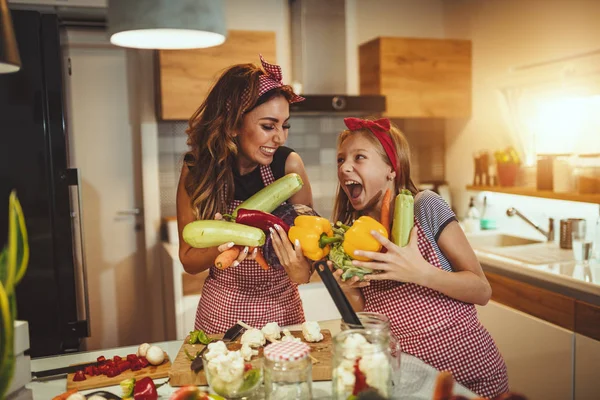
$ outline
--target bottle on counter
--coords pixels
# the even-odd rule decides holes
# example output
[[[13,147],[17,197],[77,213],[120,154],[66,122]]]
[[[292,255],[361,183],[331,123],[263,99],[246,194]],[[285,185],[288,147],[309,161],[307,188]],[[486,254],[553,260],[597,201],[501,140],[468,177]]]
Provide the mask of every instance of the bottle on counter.
[[[481,214],[480,225],[481,230],[487,230],[496,229],[496,222],[493,218],[493,214],[491,208],[488,204],[487,200],[487,196],[484,196],[483,201],[483,209]]]
[[[264,370],[264,386],[266,399],[275,400],[293,399],[302,400],[308,400],[312,398],[312,362],[309,356],[310,346],[302,342],[289,341],[272,343],[264,348],[264,355],[265,359]]]
[[[480,214],[475,205],[475,197],[470,198],[469,208],[467,212],[467,215],[463,222],[464,229],[466,233],[472,233],[480,231],[481,228],[480,223]]]

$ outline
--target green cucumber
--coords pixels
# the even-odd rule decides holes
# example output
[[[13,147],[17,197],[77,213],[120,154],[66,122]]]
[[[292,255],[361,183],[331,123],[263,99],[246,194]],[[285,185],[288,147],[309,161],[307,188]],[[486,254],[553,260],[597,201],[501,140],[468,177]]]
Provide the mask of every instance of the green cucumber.
[[[182,233],[184,241],[194,248],[205,248],[218,246],[231,241],[237,245],[257,247],[264,245],[266,237],[263,231],[257,228],[241,224],[219,220],[200,220],[189,223],[185,226]]]
[[[299,175],[295,173],[290,173],[270,184],[240,204],[234,211],[232,215],[233,219],[237,218],[237,213],[239,209],[244,209],[257,210],[269,213],[276,209],[280,205],[287,200],[301,189],[303,185],[303,181]]]
[[[410,233],[414,224],[414,199],[411,192],[406,189],[402,189],[395,199],[393,224],[392,225],[392,240],[396,245],[403,247],[407,245],[410,237]]]

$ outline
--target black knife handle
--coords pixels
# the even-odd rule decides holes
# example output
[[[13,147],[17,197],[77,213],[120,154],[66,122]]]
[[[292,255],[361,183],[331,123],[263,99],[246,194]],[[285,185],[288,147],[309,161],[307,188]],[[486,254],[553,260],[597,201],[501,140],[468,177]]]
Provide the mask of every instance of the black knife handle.
[[[354,325],[362,327],[362,323],[353,309],[350,303],[335,279],[328,265],[326,260],[320,260],[315,263],[315,268],[317,271],[340,313],[342,317],[342,320],[348,324]]]

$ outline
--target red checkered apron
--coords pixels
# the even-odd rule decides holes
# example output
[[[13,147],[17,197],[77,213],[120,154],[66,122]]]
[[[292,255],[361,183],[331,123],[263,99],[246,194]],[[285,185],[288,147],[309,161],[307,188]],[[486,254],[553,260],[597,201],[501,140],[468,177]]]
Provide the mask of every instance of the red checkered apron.
[[[201,329],[210,334],[222,333],[232,326],[239,320],[259,329],[269,322],[276,322],[281,326],[299,324],[305,321],[302,304],[296,284],[291,281],[283,268],[263,270],[255,260],[244,260],[240,265],[223,270],[219,270],[214,265],[210,267],[209,275],[205,281],[198,307],[195,322],[195,329]],[[265,187],[276,180],[269,166],[260,166],[261,177]],[[242,202],[235,200],[227,206],[229,214]]]
[[[390,319],[392,332],[398,339],[402,347],[402,351],[415,356],[439,370],[448,370],[452,372],[456,380],[479,395],[491,398],[508,390],[508,381],[505,363],[490,335],[478,320],[475,306],[448,297],[437,291],[414,284],[387,280],[385,281],[372,281],[370,286],[362,289],[365,299],[364,311],[378,312],[387,315]],[[415,217],[415,224],[418,229],[418,246],[421,253],[428,262],[441,269],[440,262],[432,245],[427,239],[419,223]]]

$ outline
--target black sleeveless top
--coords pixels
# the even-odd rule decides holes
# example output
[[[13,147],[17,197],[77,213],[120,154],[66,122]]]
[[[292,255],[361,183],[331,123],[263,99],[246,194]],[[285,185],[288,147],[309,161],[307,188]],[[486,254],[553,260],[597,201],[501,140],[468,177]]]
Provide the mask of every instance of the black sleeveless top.
[[[236,167],[234,170],[234,186],[235,190],[234,195],[234,200],[246,200],[264,187],[260,172],[260,167],[257,167],[251,172],[245,175],[240,175]],[[278,179],[285,175],[285,164],[288,157],[294,150],[285,146],[280,146],[274,154],[272,163],[269,165],[276,181]],[[193,159],[192,155],[188,153],[185,156],[184,161],[189,164]]]

